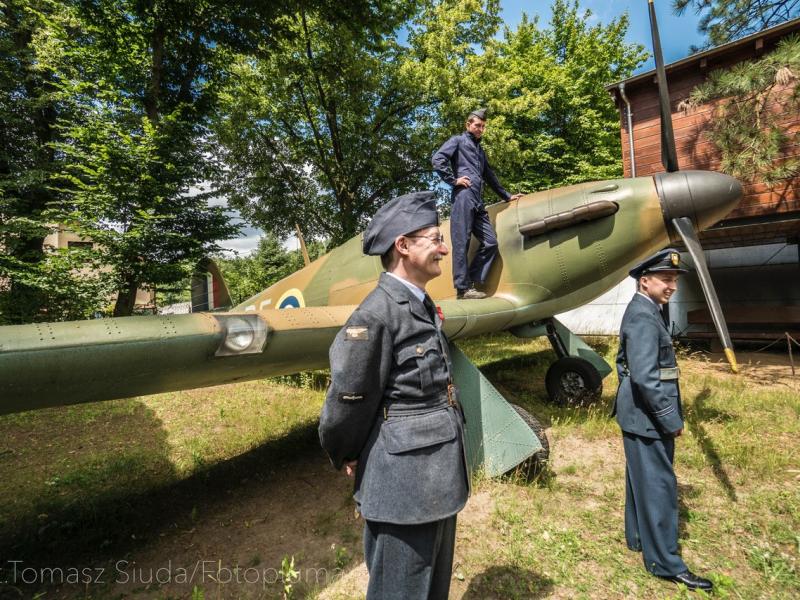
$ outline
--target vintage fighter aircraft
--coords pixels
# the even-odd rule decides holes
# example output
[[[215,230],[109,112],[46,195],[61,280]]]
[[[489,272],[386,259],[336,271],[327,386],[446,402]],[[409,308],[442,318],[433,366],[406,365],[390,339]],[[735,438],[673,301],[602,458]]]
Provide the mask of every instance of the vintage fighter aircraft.
[[[445,316],[444,327],[450,340],[504,330],[525,338],[547,334],[559,358],[549,369],[546,383],[549,394],[556,400],[575,399],[598,393],[602,379],[612,369],[585,344],[552,316],[582,305],[619,283],[633,264],[680,238],[692,257],[723,344],[734,369],[735,362],[728,333],[695,231],[712,226],[737,205],[743,191],[739,183],[728,175],[712,172],[678,170],[664,69],[652,0],[650,14],[660,93],[662,134],[662,160],[667,172],[648,177],[587,183],[530,194],[511,202],[492,205],[488,210],[497,232],[500,253],[488,280],[489,299],[457,300],[448,274],[431,281],[428,290]],[[119,398],[214,385],[327,367],[329,344],[359,302],[373,288],[382,269],[378,258],[362,255],[360,235],[229,311],[155,317],[135,317],[12,326],[0,329],[0,414],[53,406]],[[467,416],[468,444],[472,468],[484,468],[490,475],[501,473],[532,456],[546,455],[547,441],[537,421],[522,410],[512,408],[454,346],[456,374]],[[195,300],[211,308],[225,304],[227,293],[218,274],[211,268],[206,290],[195,289]],[[452,271],[448,256],[441,266],[445,275]],[[449,220],[441,228],[449,240]]]

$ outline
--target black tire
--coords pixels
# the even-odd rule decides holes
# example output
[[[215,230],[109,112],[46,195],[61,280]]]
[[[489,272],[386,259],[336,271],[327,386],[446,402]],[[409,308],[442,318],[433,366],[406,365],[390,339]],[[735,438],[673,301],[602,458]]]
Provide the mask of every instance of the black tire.
[[[562,357],[551,365],[547,372],[545,379],[545,385],[549,399],[557,405],[585,405],[594,402],[600,398],[602,391],[602,378],[597,370],[591,363],[584,359],[576,357]]]
[[[512,472],[518,474],[527,480],[544,471],[548,462],[550,449],[548,440],[543,427],[539,421],[525,409],[515,404],[511,405],[537,437],[542,446],[542,450],[538,451],[513,469]]]

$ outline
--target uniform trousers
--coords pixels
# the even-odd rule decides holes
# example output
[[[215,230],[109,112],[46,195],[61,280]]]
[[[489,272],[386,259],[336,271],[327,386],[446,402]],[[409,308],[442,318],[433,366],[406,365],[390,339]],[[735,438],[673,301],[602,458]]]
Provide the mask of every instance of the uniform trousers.
[[[474,283],[484,283],[498,251],[497,238],[482,200],[479,193],[468,189],[459,192],[452,204],[450,233],[452,240],[452,256],[454,287],[458,290],[466,290]],[[472,233],[479,240],[479,248],[471,263],[468,265],[468,252]]]
[[[367,600],[447,600],[450,586],[455,541],[456,515],[446,519],[415,525],[401,525],[371,521],[365,521],[364,537],[365,559],[369,574]]]
[[[649,438],[623,431],[623,441],[626,463],[625,537],[628,547],[635,551],[642,551],[645,568],[656,576],[672,576],[686,571],[687,567],[678,553],[678,514],[677,481],[673,467],[675,441],[673,437]]]

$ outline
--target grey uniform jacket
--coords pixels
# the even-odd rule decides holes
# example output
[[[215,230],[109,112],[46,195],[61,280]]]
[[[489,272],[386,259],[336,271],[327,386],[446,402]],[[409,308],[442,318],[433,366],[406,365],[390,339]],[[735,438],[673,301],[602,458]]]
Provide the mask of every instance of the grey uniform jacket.
[[[451,137],[432,155],[432,165],[443,181],[452,187],[452,201],[461,194],[476,194],[479,199],[485,182],[502,199],[507,201],[511,196],[502,186],[489,164],[485,153],[478,139],[466,131],[461,134]],[[472,180],[469,188],[455,186],[456,180],[463,176],[467,176]]]
[[[460,410],[447,402],[450,365],[446,339],[437,324],[442,325],[437,314],[432,318],[424,306],[403,283],[383,272],[376,287],[353,313],[345,326],[337,335],[330,349],[331,380],[322,411],[319,429],[321,444],[338,470],[346,460],[358,460],[355,484],[355,499],[364,518],[374,521],[402,524],[427,523],[452,516],[462,509],[468,496],[468,483],[463,442],[463,423]]]
[[[671,434],[683,427],[682,410],[676,360],[671,338],[657,305],[637,292],[626,309],[621,324],[619,349],[616,362],[619,384],[613,412],[622,430],[645,437],[656,438]]]

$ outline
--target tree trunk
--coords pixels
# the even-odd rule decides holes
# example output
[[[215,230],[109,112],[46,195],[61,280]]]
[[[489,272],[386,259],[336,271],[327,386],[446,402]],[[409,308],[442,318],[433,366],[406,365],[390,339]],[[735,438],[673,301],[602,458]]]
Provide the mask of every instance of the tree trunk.
[[[119,290],[113,313],[113,317],[131,316],[134,308],[138,287],[138,282],[131,276],[125,278],[124,289]]]

